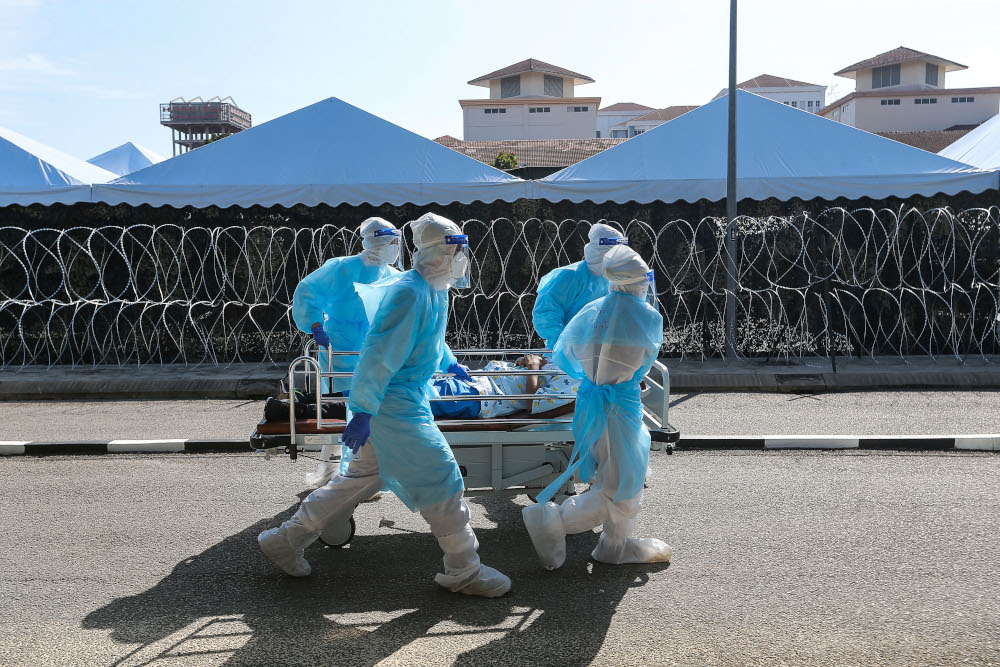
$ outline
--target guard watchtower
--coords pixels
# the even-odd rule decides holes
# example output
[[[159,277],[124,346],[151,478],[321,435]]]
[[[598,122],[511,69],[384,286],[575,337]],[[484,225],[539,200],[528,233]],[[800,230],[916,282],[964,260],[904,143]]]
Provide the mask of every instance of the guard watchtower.
[[[251,115],[238,107],[231,97],[222,98],[214,97],[204,102],[199,96],[190,100],[176,98],[168,103],[160,104],[160,124],[170,128],[172,133],[173,156],[201,146],[217,135],[236,133],[251,127]]]

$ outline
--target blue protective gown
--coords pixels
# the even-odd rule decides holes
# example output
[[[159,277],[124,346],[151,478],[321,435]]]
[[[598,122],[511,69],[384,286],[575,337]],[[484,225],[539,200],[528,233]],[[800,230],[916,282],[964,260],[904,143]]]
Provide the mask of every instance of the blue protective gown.
[[[417,271],[411,270],[368,285],[356,285],[357,290],[371,319],[371,326],[363,345],[350,391],[349,408],[353,413],[364,412],[372,415],[370,444],[374,447],[384,488],[393,492],[412,510],[417,511],[440,503],[465,490],[462,476],[448,443],[435,425],[428,397],[429,381],[435,372],[444,371],[457,360],[445,343],[449,299],[447,290],[434,290]]]
[[[617,463],[619,483],[613,501],[634,499],[642,490],[649,459],[650,435],[643,423],[640,384],[656,359],[663,337],[661,315],[644,299],[620,292],[611,292],[606,296],[587,305],[566,326],[555,348],[554,361],[567,374],[582,381],[576,402],[572,428],[575,444],[569,469],[537,496],[539,503],[547,502],[577,468],[582,479],[590,482],[601,463],[591,450],[606,430]],[[625,376],[625,380],[612,384],[594,385],[596,375]]]
[[[304,278],[294,291],[292,314],[296,325],[301,331],[309,333],[313,323],[325,321],[324,328],[330,339],[332,349],[340,351],[359,351],[370,326],[362,302],[354,287],[354,283],[369,284],[399,271],[389,266],[369,266],[357,255],[329,259],[324,265]],[[328,355],[322,353],[319,358],[323,371],[352,372],[357,362],[357,356],[334,356],[332,365],[328,368]],[[350,389],[351,377],[333,378],[332,391],[342,391]],[[331,386],[324,380],[324,390]]]
[[[563,329],[576,314],[586,305],[596,299],[608,294],[610,286],[609,281],[602,276],[596,276],[589,270],[584,260],[576,263],[554,269],[541,279],[532,315],[534,328],[538,335],[544,339],[546,348],[553,349]]]

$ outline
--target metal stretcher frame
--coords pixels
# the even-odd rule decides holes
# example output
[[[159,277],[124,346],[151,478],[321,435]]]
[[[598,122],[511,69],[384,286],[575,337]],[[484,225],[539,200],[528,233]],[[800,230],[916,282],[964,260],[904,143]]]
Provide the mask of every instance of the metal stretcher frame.
[[[442,432],[451,447],[462,472],[467,495],[528,495],[532,497],[554,480],[569,466],[574,440],[570,417],[546,418],[447,419],[435,421],[440,426],[448,426]],[[304,354],[291,362],[286,390],[289,397],[289,433],[281,436],[252,436],[251,440],[270,455],[281,444],[268,446],[268,440],[287,440],[286,447],[292,461],[296,460],[301,447],[338,444],[340,433],[324,429],[321,406],[325,403],[345,403],[345,397],[324,397],[321,388],[324,379],[353,376],[353,372],[323,372],[317,358],[319,350],[311,340],[304,349]],[[680,431],[668,419],[670,394],[669,370],[657,360],[645,378],[646,388],[643,392],[644,421],[651,434],[652,450],[672,453]],[[316,394],[316,434],[296,433],[295,403],[297,375],[303,375]],[[548,355],[552,350],[524,349],[461,349],[452,351],[456,357],[500,357],[529,354]],[[539,397],[534,394],[481,394],[475,398],[468,395],[433,397],[431,401],[531,400]],[[565,372],[558,370],[470,370],[472,376],[524,375],[565,376]],[[574,475],[558,493],[557,502],[564,499],[578,481]],[[575,394],[543,394],[546,399],[575,399]],[[357,355],[359,353],[327,350],[329,362],[335,356]],[[501,425],[515,428],[507,430],[481,429],[476,427]],[[442,372],[434,377],[448,376]],[[659,374],[659,382],[652,376]]]

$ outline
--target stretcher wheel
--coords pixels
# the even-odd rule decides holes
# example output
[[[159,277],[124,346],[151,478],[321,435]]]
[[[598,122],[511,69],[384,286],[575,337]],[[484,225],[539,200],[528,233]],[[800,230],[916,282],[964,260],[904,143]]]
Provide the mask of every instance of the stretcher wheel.
[[[326,526],[321,532],[319,538],[322,543],[329,547],[336,548],[341,548],[350,542],[355,534],[356,526],[353,515],[345,522],[336,522],[331,525]]]

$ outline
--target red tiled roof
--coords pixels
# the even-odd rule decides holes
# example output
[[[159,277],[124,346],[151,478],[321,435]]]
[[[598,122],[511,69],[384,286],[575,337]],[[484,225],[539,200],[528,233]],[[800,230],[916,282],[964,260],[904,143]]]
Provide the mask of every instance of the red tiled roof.
[[[606,107],[600,108],[599,111],[652,111],[655,109],[641,104],[630,102],[620,102]]]
[[[518,167],[562,167],[569,166],[628,140],[621,138],[546,140],[462,141],[449,137],[441,137],[435,141],[486,164],[492,164],[500,151],[512,153],[518,158]]]
[[[578,79],[591,83],[595,81],[591,77],[535,59],[531,58],[522,61],[468,81],[469,84],[475,84],[497,78],[521,73],[530,71],[534,71]]]
[[[694,106],[673,106],[662,109],[655,110],[651,112],[632,119],[627,122],[646,121],[669,121],[699,107],[696,105]]]
[[[959,130],[927,131],[919,132],[884,132],[876,133],[883,137],[934,153],[939,152],[972,130]]]
[[[960,69],[968,69],[964,65],[929,54],[901,46],[894,49],[859,62],[834,73],[838,76],[860,70],[921,59],[927,59],[954,66]]]
[[[812,86],[818,86],[818,84],[808,83],[767,74],[763,74],[746,81],[738,85],[738,89],[770,88],[787,87]]]

